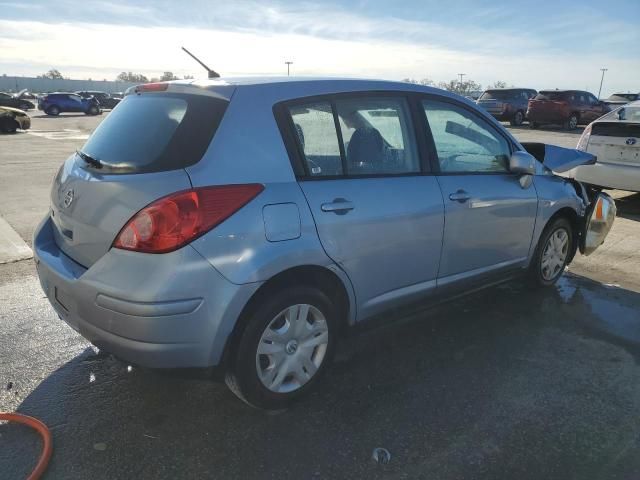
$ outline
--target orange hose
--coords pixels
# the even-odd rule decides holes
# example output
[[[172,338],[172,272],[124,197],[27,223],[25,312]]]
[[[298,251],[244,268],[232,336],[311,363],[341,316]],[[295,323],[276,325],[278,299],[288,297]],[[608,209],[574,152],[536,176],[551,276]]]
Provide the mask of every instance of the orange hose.
[[[15,413],[4,413],[0,412],[0,420],[5,420],[26,425],[34,429],[39,433],[43,440],[43,446],[42,453],[35,468],[27,478],[27,480],[38,480],[46,470],[52,454],[52,441],[51,434],[48,428],[44,423],[37,419],[29,416]]]

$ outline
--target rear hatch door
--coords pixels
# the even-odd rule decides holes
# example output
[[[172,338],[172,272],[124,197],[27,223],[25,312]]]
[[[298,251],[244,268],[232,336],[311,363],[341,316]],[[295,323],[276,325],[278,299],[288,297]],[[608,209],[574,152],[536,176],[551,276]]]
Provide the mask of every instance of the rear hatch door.
[[[528,108],[529,112],[533,112],[539,119],[556,119],[562,116],[568,104],[568,103],[561,94],[553,92],[549,93],[541,92],[533,99],[529,100]]]
[[[224,114],[228,100],[207,90],[197,94],[184,93],[184,87],[177,91],[137,92],[127,95],[117,108],[107,116],[80,150],[67,159],[55,178],[51,193],[51,216],[54,226],[54,237],[61,250],[80,264],[88,268],[108,251],[120,230],[135,213],[157,199],[175,192],[191,188],[191,183],[185,168],[199,161],[207,149]]]
[[[628,165],[640,167],[640,124],[636,123],[627,123],[626,122],[596,122],[592,124],[592,128],[591,135],[589,139],[588,151],[596,156],[599,163],[607,163],[621,165]]]

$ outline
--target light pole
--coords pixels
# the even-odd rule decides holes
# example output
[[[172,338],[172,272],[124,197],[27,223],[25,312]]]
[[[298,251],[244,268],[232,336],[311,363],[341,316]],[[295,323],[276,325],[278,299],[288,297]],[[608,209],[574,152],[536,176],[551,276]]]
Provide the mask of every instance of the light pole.
[[[293,63],[292,61],[285,61],[285,63],[287,66],[287,76],[291,75],[290,74],[290,65],[294,64]]]
[[[458,76],[460,76],[460,81],[459,86],[460,84],[460,92],[462,93],[463,76],[467,75],[464,73],[458,73]]]
[[[605,73],[608,69],[606,68],[601,68],[602,74],[600,86],[598,94],[598,100],[600,99],[601,91],[603,83],[603,81]]]

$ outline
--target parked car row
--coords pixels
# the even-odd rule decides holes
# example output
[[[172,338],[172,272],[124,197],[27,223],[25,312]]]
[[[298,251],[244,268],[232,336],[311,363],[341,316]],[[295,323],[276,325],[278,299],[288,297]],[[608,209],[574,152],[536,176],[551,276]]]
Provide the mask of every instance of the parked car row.
[[[640,94],[622,93],[616,93],[606,100],[600,101],[592,93],[581,90],[544,90],[539,92],[529,88],[498,88],[486,90],[476,102],[498,120],[508,121],[514,126],[520,126],[527,119],[531,128],[537,128],[542,125],[549,124],[558,124],[569,130],[575,129],[580,124],[586,125],[618,106],[640,99]]]

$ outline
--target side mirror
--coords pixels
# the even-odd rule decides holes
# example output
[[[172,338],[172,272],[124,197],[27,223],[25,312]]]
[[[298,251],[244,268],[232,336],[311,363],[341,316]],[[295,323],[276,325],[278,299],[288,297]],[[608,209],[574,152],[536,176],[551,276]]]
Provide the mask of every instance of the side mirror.
[[[534,175],[536,171],[536,163],[537,161],[534,156],[524,151],[515,151],[511,156],[509,162],[509,168],[510,172],[521,175]]]

